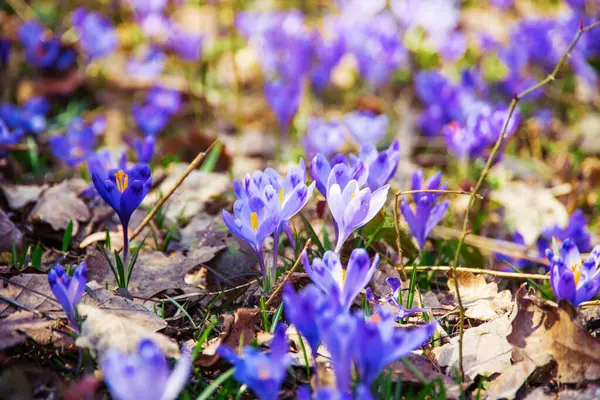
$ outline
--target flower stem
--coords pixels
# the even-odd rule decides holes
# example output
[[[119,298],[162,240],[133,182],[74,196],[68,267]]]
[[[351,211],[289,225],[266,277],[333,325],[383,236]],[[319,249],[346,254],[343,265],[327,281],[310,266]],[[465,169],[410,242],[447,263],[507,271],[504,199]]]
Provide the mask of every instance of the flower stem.
[[[274,285],[276,278],[277,271],[278,257],[279,240],[280,234],[280,230],[276,229],[274,233],[273,255],[273,261],[272,266],[270,272],[271,281],[271,285]]]
[[[123,257],[122,259],[123,263],[123,267],[124,265],[127,269],[127,262],[129,246],[128,237],[128,224],[126,223],[124,224],[123,225]]]

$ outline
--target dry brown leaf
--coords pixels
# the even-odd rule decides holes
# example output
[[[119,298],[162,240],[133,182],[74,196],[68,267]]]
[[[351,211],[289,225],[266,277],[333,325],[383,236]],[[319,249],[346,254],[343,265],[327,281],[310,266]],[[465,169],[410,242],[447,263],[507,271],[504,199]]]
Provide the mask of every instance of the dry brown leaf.
[[[0,252],[6,252],[11,250],[14,244],[17,248],[21,247],[23,235],[17,227],[13,223],[5,213],[4,211],[0,209]]]
[[[20,210],[26,206],[35,202],[39,199],[42,192],[48,188],[48,185],[43,185],[39,186],[35,185],[8,185],[2,184],[0,187],[7,201],[10,208],[14,210]]]
[[[180,219],[188,219],[200,212],[204,210],[206,204],[212,197],[223,194],[230,186],[230,179],[225,173],[208,173],[195,170],[190,173],[165,204],[163,207],[166,217],[173,221]],[[158,189],[147,196],[143,204],[148,206],[152,206],[174,186],[177,180],[181,177],[188,166],[187,164],[171,164],[167,171],[168,175],[158,188]]]
[[[578,383],[600,379],[600,340],[590,335],[578,320],[576,308],[565,302],[561,302],[559,307],[543,302],[523,286],[519,290],[516,295],[516,314],[512,324],[512,330],[507,339],[513,348],[513,357],[514,361],[530,360],[538,367],[542,367],[554,359],[557,365],[556,378],[561,383]]]
[[[4,280],[4,284],[0,286],[0,295],[13,300],[17,303],[22,305],[30,309],[34,309],[39,311],[60,310],[61,308],[57,301],[55,301],[48,284],[48,277],[44,274],[21,274],[8,280]],[[0,302],[0,316],[11,314],[18,309],[5,302]]]
[[[153,330],[156,326],[155,322],[149,319],[147,326],[142,325],[140,320],[135,321],[131,319],[129,314],[126,318],[119,315],[114,311],[103,310],[95,306],[84,304],[80,304],[78,310],[84,319],[81,329],[81,333],[76,341],[76,345],[83,348],[87,348],[94,353],[99,355],[110,348],[117,348],[125,352],[134,352],[139,341],[146,338],[153,340],[163,351],[169,357],[176,357],[179,352],[178,345],[168,337]]]
[[[466,310],[465,314],[467,317],[484,321],[489,321],[509,312],[513,306],[512,295],[508,289],[498,293],[498,285],[494,282],[487,283],[483,275],[477,275],[467,271],[457,272],[460,295],[464,306]],[[448,285],[450,293],[455,294],[453,278],[448,278]]]
[[[30,311],[21,310],[14,313],[3,319],[0,319],[0,350],[6,349],[23,342],[29,338],[42,345],[46,345],[53,343],[58,346],[63,346],[72,340],[69,335],[53,330],[55,321],[41,317]]]
[[[524,360],[508,367],[497,379],[493,380],[487,390],[488,400],[503,399],[513,399],[518,391],[528,378],[532,372],[536,369],[536,365],[530,360]]]
[[[215,364],[218,360],[219,356],[216,352],[217,348],[222,344],[228,345],[232,349],[237,350],[242,342],[242,346],[251,344],[256,336],[255,329],[260,317],[260,311],[253,308],[238,308],[234,315],[227,314],[220,316],[223,324],[223,329],[219,337],[209,343],[207,347],[198,356],[195,362],[198,366],[209,367]]]
[[[83,222],[89,220],[91,215],[86,205],[82,200],[78,198],[78,194],[89,186],[88,182],[78,179],[68,181],[64,181],[43,192],[42,196],[38,201],[28,217],[29,221],[33,223],[41,223],[50,225],[54,231],[61,231],[66,229],[69,221],[73,220],[73,237],[77,234],[79,227],[79,222]]]
[[[506,335],[510,332],[510,320],[508,315],[503,315],[489,322],[473,328],[466,329],[464,333],[463,350],[463,365],[467,376],[472,379],[479,375],[491,375],[496,373],[500,373],[511,365],[511,353],[512,347],[506,339]],[[439,348],[435,348],[433,351],[438,359],[439,364],[444,367],[458,368],[458,335],[450,340],[450,342]]]

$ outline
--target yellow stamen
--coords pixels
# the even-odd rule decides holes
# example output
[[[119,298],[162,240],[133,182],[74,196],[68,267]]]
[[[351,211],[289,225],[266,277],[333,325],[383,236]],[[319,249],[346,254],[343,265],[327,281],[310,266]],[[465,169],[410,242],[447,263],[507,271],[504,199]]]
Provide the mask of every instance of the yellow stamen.
[[[355,198],[356,194],[357,193],[352,193],[351,196],[351,198]]]
[[[347,270],[343,268],[342,270],[342,274],[341,278],[342,284],[345,283],[347,272]]]
[[[280,204],[282,204],[284,199],[284,188],[281,188],[279,194],[279,198]]]
[[[582,260],[571,265],[571,270],[573,273],[576,286],[577,286],[581,277],[581,272]]]
[[[258,217],[256,212],[252,212],[250,216],[251,226],[254,231],[256,231],[258,228],[259,223],[258,222]]]
[[[267,380],[271,378],[271,375],[269,370],[267,366],[260,366],[258,369],[258,375],[261,380]]]
[[[122,193],[127,189],[128,185],[128,176],[123,170],[119,170],[115,175],[116,185],[117,185],[117,189]]]

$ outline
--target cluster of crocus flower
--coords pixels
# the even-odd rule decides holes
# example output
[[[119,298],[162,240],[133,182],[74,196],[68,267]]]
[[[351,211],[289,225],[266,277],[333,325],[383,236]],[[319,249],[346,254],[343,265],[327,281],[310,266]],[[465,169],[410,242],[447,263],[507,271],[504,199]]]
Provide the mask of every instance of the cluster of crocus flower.
[[[569,238],[563,241],[557,255],[550,249],[546,249],[546,255],[550,263],[550,280],[551,286],[558,300],[564,299],[576,306],[583,302],[590,300],[600,291],[600,271],[598,268],[600,264],[600,246],[596,246],[585,261],[582,260],[580,252],[576,245]]]
[[[63,266],[57,264],[52,268],[48,274],[48,280],[50,288],[56,299],[66,313],[68,321],[75,331],[79,333],[79,326],[77,316],[77,306],[84,294],[87,281],[87,266],[84,261],[73,271],[73,276],[69,276]]]
[[[85,55],[87,60],[89,61],[109,55],[115,50],[118,44],[118,39],[116,31],[114,27],[109,20],[98,12],[91,12],[83,7],[79,7],[72,13],[72,24],[79,38],[79,46]]]
[[[19,39],[25,51],[25,57],[28,63],[40,69],[42,72],[50,74],[63,73],[75,66],[77,60],[77,56],[74,50],[67,47],[62,44],[60,37],[51,35],[41,23],[33,19],[22,24],[19,30]]]
[[[175,400],[186,385],[192,369],[192,363],[189,354],[183,353],[172,370],[161,348],[149,338],[140,340],[134,353],[128,354],[116,348],[111,348],[104,352],[100,362],[103,378],[112,397],[119,400],[149,399],[154,400]]]
[[[253,175],[247,174],[243,181],[234,181],[234,191],[237,198],[233,207],[234,215],[223,209],[222,215],[224,222],[232,233],[244,240],[250,245],[258,258],[262,274],[267,286],[275,281],[276,277],[279,237],[282,231],[286,233],[291,243],[295,245],[289,225],[289,220],[304,207],[312,195],[315,184],[306,185],[306,169],[304,160],[300,159],[298,165],[289,168],[287,176],[283,178],[274,170],[269,168],[264,171],[256,171]],[[263,257],[263,242],[274,233],[273,262],[269,269]]]
[[[448,200],[441,203],[436,203],[442,193],[428,192],[413,193],[413,198],[416,204],[415,213],[411,208],[407,200],[403,198],[400,207],[402,213],[407,223],[421,250],[425,247],[426,240],[431,230],[440,222],[448,208],[450,203]],[[442,176],[441,172],[431,177],[425,183],[422,170],[418,170],[413,173],[412,178],[411,190],[415,191],[424,190],[443,190],[448,186],[441,183]]]
[[[181,105],[181,95],[178,91],[159,86],[155,86],[146,93],[144,104],[133,104],[132,111],[133,118],[137,126],[144,136],[155,136],[163,130],[167,125],[170,119],[179,109]]]
[[[25,133],[30,133],[37,134],[45,130],[47,125],[47,115],[49,111],[49,106],[48,102],[45,98],[37,97],[31,98],[21,106],[7,103],[0,105],[0,118],[4,120],[8,127],[14,130],[19,130]]]
[[[76,167],[85,161],[92,154],[95,143],[95,137],[103,133],[105,126],[105,117],[99,117],[89,124],[80,119],[76,119],[70,123],[65,136],[55,136],[49,139],[49,144],[54,156],[62,161],[72,168]]]
[[[18,143],[23,134],[23,130],[10,130],[1,118],[0,121],[0,156],[4,156],[6,153],[6,149],[2,148],[8,146]]]

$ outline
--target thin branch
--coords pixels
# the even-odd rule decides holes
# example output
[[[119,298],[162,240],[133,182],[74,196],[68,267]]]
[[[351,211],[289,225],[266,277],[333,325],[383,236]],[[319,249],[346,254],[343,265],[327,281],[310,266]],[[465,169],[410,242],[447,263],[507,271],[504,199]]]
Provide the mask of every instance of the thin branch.
[[[311,243],[311,239],[309,238],[306,243],[303,250],[300,253],[293,266],[288,272],[284,278],[277,287],[271,294],[265,304],[265,308],[269,308],[275,300],[275,296],[281,291],[284,285],[289,279],[296,270],[300,264],[300,262],[305,251],[309,248]]]
[[[422,189],[418,190],[396,191],[395,196],[399,196],[403,195],[419,193],[433,193],[446,194],[465,195],[469,195],[467,196],[473,195],[473,192],[458,190],[426,189]],[[483,196],[477,194],[474,195],[480,199],[483,199]]]
[[[399,204],[400,192],[395,193],[394,208],[394,222],[396,233],[396,243],[397,251],[399,259],[400,267],[399,271],[400,273],[401,279],[405,281],[407,277],[405,271],[404,272],[403,255],[400,240],[400,225],[399,208]]]
[[[159,201],[141,223],[134,231],[130,237],[130,241],[136,238],[141,232],[150,222],[154,216],[158,211],[165,203],[183,182],[191,172],[197,168],[203,160],[206,154],[210,152],[213,147],[218,141],[217,138],[204,152],[200,152],[189,165],[181,177],[177,181],[172,188],[168,191],[166,195],[159,200]]]
[[[457,267],[456,272],[470,272],[474,274],[480,274],[513,279],[521,279],[544,280],[550,280],[550,275],[535,274],[512,272],[499,271],[476,268],[461,267]],[[455,271],[451,266],[422,266],[414,267],[411,266],[404,269],[411,271],[416,268],[417,271]],[[399,270],[399,267],[395,268]]]
[[[479,191],[489,172],[491,165],[507,136],[506,134],[510,121],[520,99],[532,92],[555,80],[558,73],[564,64],[571,51],[584,33],[600,25],[600,20],[588,26],[580,28],[551,73],[545,79],[514,96],[510,103],[507,117],[500,134],[487,160],[483,170],[469,198],[467,209],[466,209],[460,238],[456,250],[452,266],[454,274],[457,270],[460,252],[468,232],[470,212],[476,196]],[[462,382],[464,378],[463,353],[464,324],[465,316],[465,312],[459,291],[458,280],[454,279],[454,284],[458,302],[460,314],[459,323],[459,363],[460,381]]]

